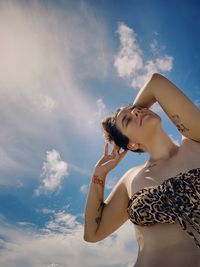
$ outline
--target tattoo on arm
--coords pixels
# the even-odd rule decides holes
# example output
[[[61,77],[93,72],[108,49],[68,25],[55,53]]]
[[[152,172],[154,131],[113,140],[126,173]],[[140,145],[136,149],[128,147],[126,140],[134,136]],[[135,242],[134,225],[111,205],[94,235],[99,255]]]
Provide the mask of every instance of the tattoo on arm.
[[[189,131],[189,129],[184,126],[181,122],[180,117],[176,114],[171,116],[172,120],[176,126],[178,130],[182,133],[186,133],[184,132]]]
[[[98,218],[95,218],[96,224],[97,222],[98,226],[101,220],[101,217],[96,217]]]
[[[95,222],[99,225],[99,224],[101,220],[103,209],[106,204],[103,202],[101,202],[99,207],[97,211],[101,213],[100,214],[99,216],[95,218]]]

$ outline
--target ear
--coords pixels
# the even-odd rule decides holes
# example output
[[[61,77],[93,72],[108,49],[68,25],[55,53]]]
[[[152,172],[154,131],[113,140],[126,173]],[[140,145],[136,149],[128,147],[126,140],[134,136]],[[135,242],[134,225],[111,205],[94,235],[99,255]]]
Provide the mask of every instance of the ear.
[[[139,149],[139,144],[135,143],[129,143],[127,146],[128,149],[131,150],[135,150]]]

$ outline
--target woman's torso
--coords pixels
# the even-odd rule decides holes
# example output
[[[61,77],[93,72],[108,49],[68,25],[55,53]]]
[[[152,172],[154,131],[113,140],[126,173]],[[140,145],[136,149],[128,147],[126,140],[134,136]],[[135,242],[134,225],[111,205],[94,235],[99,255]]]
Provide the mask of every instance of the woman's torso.
[[[139,248],[138,258],[135,267],[156,267],[162,265],[162,267],[188,267],[189,265],[196,267],[200,267],[200,249],[195,244],[192,238],[184,231],[182,229],[178,223],[171,224],[167,223],[156,223],[150,226],[141,226],[135,225],[135,230]],[[188,139],[184,139],[177,154],[167,161],[154,166],[152,168],[148,169],[143,166],[138,167],[136,176],[134,170],[134,180],[130,173],[128,180],[126,180],[126,184],[129,198],[141,189],[145,187],[155,186],[160,184],[169,177],[175,176],[181,172],[186,172],[189,170],[200,167],[200,143]]]

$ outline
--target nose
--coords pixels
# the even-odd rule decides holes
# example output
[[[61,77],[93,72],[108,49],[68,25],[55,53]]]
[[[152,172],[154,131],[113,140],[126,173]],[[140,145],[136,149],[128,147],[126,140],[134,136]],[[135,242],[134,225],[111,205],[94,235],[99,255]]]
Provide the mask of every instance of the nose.
[[[133,107],[135,108],[131,108],[131,114],[135,115],[137,118],[139,114],[140,114],[142,110],[142,108],[138,107]]]

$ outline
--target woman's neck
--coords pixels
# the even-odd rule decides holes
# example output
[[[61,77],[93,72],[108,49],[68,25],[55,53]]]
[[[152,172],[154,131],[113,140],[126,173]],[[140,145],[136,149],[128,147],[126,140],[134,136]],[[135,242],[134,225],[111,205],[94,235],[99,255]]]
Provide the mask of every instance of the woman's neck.
[[[164,160],[166,161],[175,155],[176,155],[179,149],[179,146],[176,145],[166,133],[162,131],[157,137],[155,135],[153,139],[153,140],[150,141],[146,147],[146,150],[150,155],[148,162],[150,164],[156,164]]]

